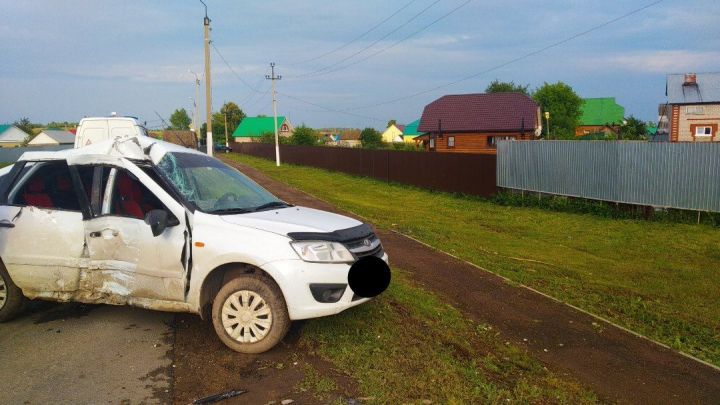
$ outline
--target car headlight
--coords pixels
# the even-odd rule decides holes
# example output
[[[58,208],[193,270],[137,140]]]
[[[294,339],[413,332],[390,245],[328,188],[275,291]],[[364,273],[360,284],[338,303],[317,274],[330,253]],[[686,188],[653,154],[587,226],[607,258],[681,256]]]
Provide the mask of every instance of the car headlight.
[[[302,260],[309,262],[336,263],[347,263],[354,262],[355,259],[351,252],[343,245],[337,242],[321,241],[296,241],[290,243],[293,248]]]

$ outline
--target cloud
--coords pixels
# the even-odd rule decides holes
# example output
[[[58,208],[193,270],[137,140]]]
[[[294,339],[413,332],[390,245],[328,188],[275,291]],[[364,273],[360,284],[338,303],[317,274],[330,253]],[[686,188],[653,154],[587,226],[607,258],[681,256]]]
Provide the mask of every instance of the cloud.
[[[609,69],[630,71],[639,73],[656,74],[661,74],[681,72],[699,72],[717,69],[717,62],[720,58],[720,51],[664,50],[657,51],[647,50],[641,51],[611,54],[582,58],[579,63],[584,69],[593,70],[604,70]]]

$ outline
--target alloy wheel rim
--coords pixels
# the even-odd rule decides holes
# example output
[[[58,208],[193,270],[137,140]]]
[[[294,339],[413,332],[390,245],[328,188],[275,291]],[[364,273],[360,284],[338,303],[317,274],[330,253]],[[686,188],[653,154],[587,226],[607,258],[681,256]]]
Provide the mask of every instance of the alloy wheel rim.
[[[4,279],[2,275],[0,275],[0,308],[1,310],[4,306],[7,300],[7,286]]]
[[[232,293],[225,301],[222,308],[222,323],[225,330],[231,338],[241,343],[254,343],[263,339],[268,333],[272,324],[272,311],[265,301],[260,295],[253,291],[246,290],[243,290]]]

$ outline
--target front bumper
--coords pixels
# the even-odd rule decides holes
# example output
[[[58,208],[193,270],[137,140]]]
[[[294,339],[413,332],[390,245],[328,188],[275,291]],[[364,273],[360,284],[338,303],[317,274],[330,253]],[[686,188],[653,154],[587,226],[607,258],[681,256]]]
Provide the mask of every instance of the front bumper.
[[[310,284],[348,284],[348,275],[351,265],[344,264],[311,263],[299,260],[284,260],[267,263],[261,267],[274,278],[283,293],[291,320],[298,320],[333,315],[370,300],[370,298],[364,298],[353,300],[354,293],[348,286],[339,300],[334,303],[320,303],[313,296],[310,289]],[[382,259],[387,263],[389,257],[384,253]]]

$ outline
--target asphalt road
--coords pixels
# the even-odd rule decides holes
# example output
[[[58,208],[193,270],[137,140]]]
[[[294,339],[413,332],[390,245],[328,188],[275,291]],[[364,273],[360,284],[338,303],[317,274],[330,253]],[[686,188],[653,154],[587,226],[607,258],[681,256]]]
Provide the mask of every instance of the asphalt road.
[[[165,403],[171,402],[171,387],[173,330],[171,326],[172,314],[127,307],[76,305],[38,302],[32,304],[27,312],[11,322],[0,324],[0,404],[36,404]]]

